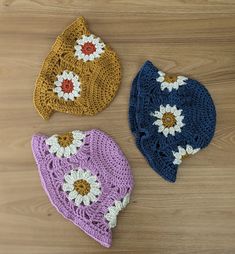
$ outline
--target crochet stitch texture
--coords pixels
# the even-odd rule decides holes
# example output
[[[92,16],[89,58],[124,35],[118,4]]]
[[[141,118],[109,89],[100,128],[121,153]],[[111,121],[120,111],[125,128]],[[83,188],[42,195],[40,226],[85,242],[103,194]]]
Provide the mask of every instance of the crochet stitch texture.
[[[159,70],[148,60],[140,70],[133,81],[130,95],[129,116],[129,120],[130,128],[136,140],[136,144],[138,148],[146,158],[153,169],[166,180],[171,182],[175,182],[179,164],[188,156],[194,154],[209,144],[214,134],[216,122],[216,113],[213,101],[209,93],[205,87],[197,81],[181,76],[169,75]]]
[[[42,68],[36,82],[33,99],[35,107],[42,118],[47,119],[56,111],[77,115],[94,115],[107,107],[114,97],[118,89],[120,82],[120,64],[116,53],[108,46],[102,42],[100,38],[90,33],[86,25],[83,17],[80,17],[64,30],[62,34],[58,36],[43,64]]]
[[[51,202],[59,212],[67,219],[71,221],[94,239],[106,247],[111,247],[112,235],[111,228],[115,227],[118,213],[125,208],[128,203],[133,186],[133,179],[128,162],[118,145],[107,135],[101,131],[94,129],[86,132],[76,131],[71,132],[61,135],[56,134],[50,137],[40,134],[32,136],[32,149],[38,168],[43,188],[47,194]]]

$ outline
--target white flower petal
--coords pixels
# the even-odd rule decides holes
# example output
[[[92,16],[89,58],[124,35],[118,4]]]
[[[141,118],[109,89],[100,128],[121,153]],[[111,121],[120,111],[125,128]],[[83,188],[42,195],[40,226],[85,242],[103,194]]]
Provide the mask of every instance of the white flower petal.
[[[76,206],[80,206],[81,203],[83,199],[81,195],[77,194],[79,195],[75,198],[75,202]]]
[[[82,179],[82,177],[84,173],[85,172],[81,169],[78,169],[77,173],[77,177],[78,179]]]
[[[63,74],[63,79],[66,80],[68,79],[68,75],[67,71],[64,71]]]
[[[170,93],[172,91],[173,87],[172,85],[168,85],[167,87]]]
[[[60,87],[62,86],[62,83],[58,80],[54,82],[55,86]]]
[[[163,134],[167,137],[169,132],[169,128],[165,128],[163,131]]]
[[[64,152],[64,149],[65,148],[61,147],[57,150],[56,155],[56,156],[61,158],[62,157]]]
[[[95,59],[94,55],[92,54],[89,55],[89,60],[92,61]]]
[[[99,58],[101,53],[97,53],[99,52],[97,51],[93,53],[95,57],[95,58]]]
[[[163,132],[164,128],[165,129],[163,125],[161,126],[159,126],[158,131],[159,132]]]
[[[77,150],[75,145],[73,144],[72,144],[69,146],[70,150],[71,155],[72,154],[76,154]]]
[[[72,93],[74,97],[75,98],[79,96],[79,95],[78,91],[74,90]]]
[[[117,222],[117,218],[115,217],[113,217],[113,218],[109,223],[110,228],[112,228],[116,227]]]
[[[66,183],[65,182],[62,186],[62,188],[64,192],[68,192],[69,191],[70,192],[74,190],[74,186],[70,184]]]
[[[112,221],[114,216],[108,212],[108,214],[107,212],[104,216],[107,221]]]
[[[70,157],[71,152],[70,151],[70,147],[65,147],[64,152],[64,157],[66,157],[66,158]]]
[[[180,146],[178,146],[178,150],[181,155],[182,156],[186,155],[186,152],[184,148]]]
[[[129,202],[130,200],[130,194],[129,193],[123,198],[122,205],[123,203],[123,208],[125,208]]]
[[[74,75],[73,76],[73,72],[70,71],[67,76],[68,78],[68,80],[72,80]]]
[[[158,71],[158,75],[161,76],[165,77],[163,76],[165,76],[165,73],[161,71]]]
[[[192,154],[194,154],[198,152],[199,150],[200,152],[200,148],[196,148],[198,149],[194,149]]]
[[[69,93],[68,98],[73,101],[74,101],[74,97],[73,93]]]
[[[164,106],[162,105],[160,105],[160,111],[163,115],[166,111],[166,110]]]
[[[158,118],[162,118],[163,116],[163,114],[159,111],[155,111],[154,116],[156,116]]]
[[[182,121],[184,118],[184,116],[176,116],[176,120],[179,122],[183,122]]]
[[[97,200],[96,196],[92,193],[91,192],[87,194],[89,198],[91,201],[91,202],[95,202]]]
[[[82,176],[84,180],[88,180],[90,176],[91,176],[89,171],[85,171],[83,174],[83,176]]]
[[[179,110],[175,110],[174,115],[176,116],[180,116],[182,111],[181,109]]]
[[[92,187],[90,191],[92,192],[90,193],[92,193],[96,196],[98,196],[101,192],[99,188],[94,188]]]
[[[182,157],[182,155],[178,152],[173,152],[174,157],[177,159],[181,159]]]
[[[175,159],[173,162],[173,164],[177,165],[181,164],[182,161],[178,159]]]
[[[68,101],[69,95],[68,93],[64,93],[63,97],[66,101],[67,99]]]
[[[79,131],[75,130],[77,131],[72,131],[73,137],[75,139],[82,139],[86,136],[85,135],[83,132]]]
[[[187,154],[192,154],[193,152],[193,150],[192,146],[188,145],[187,144],[186,149]]]
[[[75,181],[78,180],[77,173],[77,171],[73,170],[71,172],[70,170],[70,174],[71,178]]]
[[[58,97],[60,98],[64,96],[64,91],[63,93],[62,91],[58,93]]]
[[[169,104],[167,104],[166,107],[166,112],[171,112],[171,108]]]
[[[153,123],[158,126],[162,126],[163,124],[162,120],[157,120]]]
[[[115,205],[117,211],[120,212],[123,208],[122,202],[120,201],[115,200],[114,206]]]
[[[92,175],[90,175],[88,179],[87,179],[90,184],[92,184],[96,183],[97,179],[96,176]]]
[[[188,78],[184,76],[178,76],[178,80],[181,81],[186,81]]]
[[[90,205],[90,201],[87,195],[84,195],[82,198],[82,200],[85,206],[89,206]]]
[[[168,85],[164,83],[161,84],[161,88],[162,92],[165,88],[168,88]]]
[[[91,182],[90,184],[91,188],[96,188],[100,189],[100,183],[98,182]]]
[[[116,210],[116,208],[114,205],[108,208],[109,213],[115,216],[118,215],[119,212],[117,208]]]
[[[57,135],[56,134],[46,139],[46,144],[49,145],[56,144],[57,142]]]
[[[100,56],[103,52],[103,49],[99,48],[97,48],[96,52],[98,55],[99,58]]]
[[[73,200],[77,198],[78,194],[76,190],[73,190],[73,191],[69,193],[68,198],[69,200]]]
[[[71,184],[74,184],[74,180],[72,176],[70,174],[66,174],[64,177],[64,179],[67,183]]]
[[[62,91],[62,88],[58,86],[59,87],[57,87],[52,90],[56,93],[58,93]]]
[[[164,77],[161,76],[157,78],[156,81],[161,82],[165,81],[164,80]]]
[[[49,148],[49,152],[53,154],[57,152],[60,148],[59,144],[55,144],[51,145],[51,147]]]
[[[77,147],[82,147],[80,146],[84,143],[80,140],[75,139],[74,141],[73,139],[73,145],[75,145]]]
[[[169,133],[174,136],[175,135],[175,131],[174,127],[170,127],[169,129]]]
[[[57,75],[57,80],[61,83],[62,83],[64,79],[63,80],[63,76],[59,75]]]
[[[183,127],[185,124],[181,122],[178,122],[176,126],[175,125],[175,130],[177,125],[179,128],[180,126],[180,130],[182,126]]]

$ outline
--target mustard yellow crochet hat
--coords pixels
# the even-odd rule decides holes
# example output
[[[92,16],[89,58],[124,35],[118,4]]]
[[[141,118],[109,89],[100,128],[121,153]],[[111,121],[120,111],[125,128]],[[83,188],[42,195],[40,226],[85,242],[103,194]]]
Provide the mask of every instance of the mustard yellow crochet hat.
[[[44,62],[35,86],[34,95],[34,103],[35,107],[42,118],[47,119],[56,111],[77,115],[94,115],[107,107],[114,97],[120,84],[120,64],[116,53],[108,46],[102,42],[100,38],[90,33],[86,25],[83,17],[80,17],[70,25],[62,34],[58,36],[52,48]]]

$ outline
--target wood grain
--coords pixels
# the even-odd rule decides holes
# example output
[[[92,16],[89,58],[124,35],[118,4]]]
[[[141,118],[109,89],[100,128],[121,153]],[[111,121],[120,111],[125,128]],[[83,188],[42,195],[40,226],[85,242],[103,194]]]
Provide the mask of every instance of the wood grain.
[[[235,84],[235,0],[229,0],[178,0],[110,1],[106,0],[90,1],[56,0],[50,1],[0,0],[0,150],[0,254],[43,254],[112,253],[203,254],[235,254],[235,248]],[[33,133],[39,132],[50,134],[76,129],[86,130],[92,128],[99,128],[110,134],[122,148],[129,160],[132,167],[135,180],[135,187],[130,206],[119,217],[119,222],[113,233],[113,247],[106,250],[57,213],[48,200],[41,186],[34,160],[31,153],[30,140]],[[200,80],[209,90],[215,102],[218,114],[216,135],[210,146],[185,162],[180,168],[177,183],[171,184],[164,181],[150,168],[136,147],[128,126],[127,116],[129,91],[132,79],[140,67],[148,58],[165,71],[186,75]],[[122,64],[122,82],[117,97],[106,110],[94,117],[78,117],[57,113],[48,121],[42,120],[32,106],[32,94],[34,83],[42,62],[56,37],[64,28],[81,14],[86,18],[91,30],[114,48],[120,57]]]

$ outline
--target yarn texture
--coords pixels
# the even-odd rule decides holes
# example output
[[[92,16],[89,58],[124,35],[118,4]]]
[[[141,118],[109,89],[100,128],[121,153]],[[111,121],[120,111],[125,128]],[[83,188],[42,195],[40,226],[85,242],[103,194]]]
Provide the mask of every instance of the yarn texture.
[[[120,82],[120,65],[119,60],[115,52],[98,37],[90,33],[83,17],[80,17],[64,30],[62,34],[58,36],[43,64],[39,75],[36,82],[33,99],[35,107],[42,118],[47,119],[56,111],[77,115],[94,115],[107,107],[114,97],[118,89]]]
[[[212,99],[209,93],[205,87],[197,81],[184,76],[170,75],[163,72],[158,69],[148,60],[142,67],[136,76],[133,81],[130,95],[129,114],[129,122],[130,128],[135,138],[137,147],[146,158],[153,169],[166,180],[172,182],[176,181],[178,167],[185,158],[196,153],[201,149],[206,147],[211,141],[215,132],[216,120],[216,110]]]
[[[95,129],[83,132],[77,130],[61,135],[56,134],[50,137],[41,134],[37,134],[32,137],[32,151],[37,164],[42,185],[50,200],[59,213],[67,219],[71,221],[86,233],[105,247],[110,247],[112,242],[112,234],[111,229],[116,226],[117,214],[127,206],[133,186],[133,179],[128,161],[116,143],[108,135],[101,131]]]

